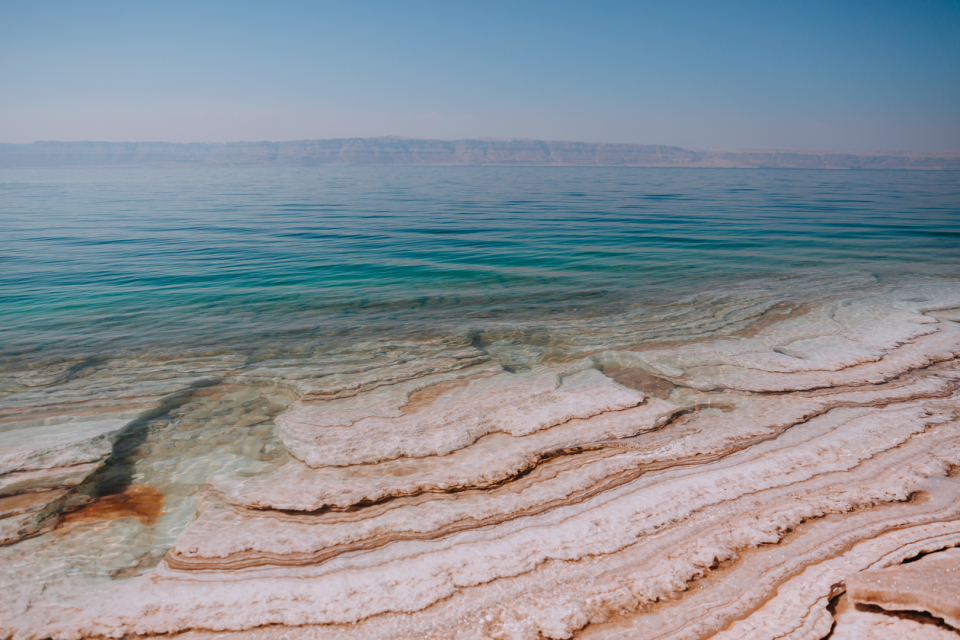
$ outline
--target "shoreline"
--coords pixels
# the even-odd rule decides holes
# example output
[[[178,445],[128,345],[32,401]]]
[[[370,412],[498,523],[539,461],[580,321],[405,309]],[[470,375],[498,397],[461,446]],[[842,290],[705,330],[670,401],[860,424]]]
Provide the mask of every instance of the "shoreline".
[[[151,359],[147,354],[103,360],[80,379],[52,371],[4,400],[0,438],[8,439],[0,485],[45,507],[25,509],[20,541],[1,548],[7,582],[30,566],[47,576],[0,608],[0,625],[15,637],[168,634],[184,638],[499,638],[613,638],[625,633],[676,638],[823,637],[833,625],[917,623],[842,605],[836,618],[829,612],[848,577],[960,545],[960,437],[960,287],[942,282],[911,286],[878,285],[860,292],[751,303],[741,299],[689,309],[687,340],[656,331],[657,319],[589,323],[545,344],[505,340],[479,345],[442,338],[411,342],[362,342],[332,358],[320,354],[247,362],[230,354]],[[58,554],[77,546],[102,548],[98,559]],[[22,439],[42,426],[46,440]]]

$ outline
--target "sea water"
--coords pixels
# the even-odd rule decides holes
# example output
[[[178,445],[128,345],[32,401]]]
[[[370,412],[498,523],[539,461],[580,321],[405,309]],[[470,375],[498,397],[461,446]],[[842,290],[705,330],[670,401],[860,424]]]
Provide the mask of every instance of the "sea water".
[[[753,281],[802,276],[830,282],[857,272],[884,281],[908,278],[957,278],[960,273],[960,172],[686,169],[565,167],[394,167],[196,168],[3,170],[0,174],[0,348],[6,362],[105,354],[122,349],[256,348],[260,342],[294,343],[324,336],[480,329],[489,323],[532,322],[633,308]]]

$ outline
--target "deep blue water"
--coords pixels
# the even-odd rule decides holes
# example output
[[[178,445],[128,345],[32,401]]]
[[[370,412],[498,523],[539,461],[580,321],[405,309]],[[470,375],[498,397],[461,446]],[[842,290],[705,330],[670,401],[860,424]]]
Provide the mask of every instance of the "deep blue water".
[[[434,327],[611,310],[717,288],[750,279],[796,273],[819,274],[826,280],[849,272],[865,272],[883,279],[912,277],[960,279],[960,172],[513,167],[309,167],[305,168],[49,169],[0,171],[0,343],[7,359],[149,347],[233,346],[320,332],[428,330]]]

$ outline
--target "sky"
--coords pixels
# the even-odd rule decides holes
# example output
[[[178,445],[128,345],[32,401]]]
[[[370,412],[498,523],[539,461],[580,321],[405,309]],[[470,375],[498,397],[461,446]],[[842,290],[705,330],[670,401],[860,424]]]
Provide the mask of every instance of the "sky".
[[[932,151],[960,151],[960,1],[865,2],[705,2],[678,0],[670,2],[454,2],[280,2],[61,2],[0,0],[0,142],[27,143],[39,140],[72,140],[205,142],[391,136],[449,139],[491,137],[676,145],[688,148],[773,148]]]

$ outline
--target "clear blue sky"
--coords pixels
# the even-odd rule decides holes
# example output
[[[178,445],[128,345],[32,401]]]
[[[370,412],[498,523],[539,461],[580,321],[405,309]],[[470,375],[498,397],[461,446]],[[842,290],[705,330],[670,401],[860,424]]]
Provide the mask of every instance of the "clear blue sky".
[[[666,144],[696,148],[777,147],[864,150],[960,150],[960,2],[458,2],[33,2],[0,0],[0,143],[45,140],[145,140],[190,141],[274,140],[387,135],[440,138],[503,137]]]

